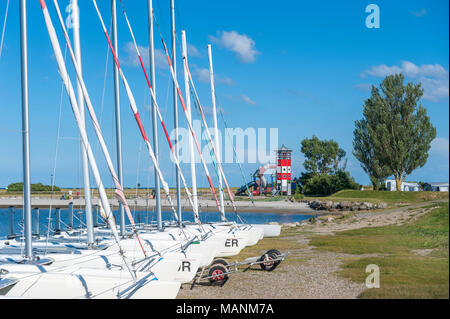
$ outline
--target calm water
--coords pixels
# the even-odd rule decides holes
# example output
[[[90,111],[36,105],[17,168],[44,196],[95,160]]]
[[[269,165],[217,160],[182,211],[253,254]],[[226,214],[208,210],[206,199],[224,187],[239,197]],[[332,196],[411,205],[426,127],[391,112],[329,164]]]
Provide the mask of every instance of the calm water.
[[[271,222],[275,222],[284,223],[301,221],[310,218],[312,215],[294,214],[264,213],[244,213],[238,213],[244,221],[251,224],[261,224]],[[156,214],[152,211],[132,211],[135,222],[147,223],[156,222]],[[9,209],[0,209],[0,237],[8,235],[8,221]],[[48,209],[39,209],[40,233],[45,234],[47,230],[49,211]],[[15,209],[14,218],[14,230],[17,235],[22,232],[23,216],[22,209]],[[220,221],[220,215],[216,212],[200,212],[200,220],[203,222],[216,222]],[[84,212],[74,208],[74,227],[80,227],[79,219],[84,222]],[[61,228],[65,229],[68,219],[68,210],[61,208]],[[172,212],[164,211],[162,215],[164,221],[173,221]],[[183,219],[189,221],[194,221],[193,212],[183,212]],[[53,229],[55,225],[55,210],[52,209],[50,224],[50,228]],[[226,217],[231,221],[236,221],[236,217],[234,213],[226,213]],[[120,221],[118,211],[113,212],[117,222]],[[127,224],[129,223],[126,217]],[[99,216],[99,222],[101,221]]]

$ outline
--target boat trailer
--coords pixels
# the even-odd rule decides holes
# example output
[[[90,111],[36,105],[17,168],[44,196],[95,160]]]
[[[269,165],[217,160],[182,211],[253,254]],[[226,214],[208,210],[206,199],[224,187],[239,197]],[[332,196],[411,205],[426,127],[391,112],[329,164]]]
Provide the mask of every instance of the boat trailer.
[[[230,262],[222,258],[217,258],[208,266],[204,267],[198,272],[194,278],[190,289],[192,290],[196,284],[205,283],[216,286],[223,286],[228,280],[230,275],[241,271],[245,272],[255,265],[259,265],[262,270],[267,271],[274,271],[278,266],[291,252],[282,253],[275,249],[271,249],[260,256],[246,258],[246,259],[240,262],[236,261]]]

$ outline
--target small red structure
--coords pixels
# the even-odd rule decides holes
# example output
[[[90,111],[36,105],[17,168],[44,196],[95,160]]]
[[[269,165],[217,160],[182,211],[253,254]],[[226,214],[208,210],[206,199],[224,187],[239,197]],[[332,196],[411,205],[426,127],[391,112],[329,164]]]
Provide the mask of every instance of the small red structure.
[[[281,195],[291,195],[291,156],[292,150],[289,149],[283,144],[281,148],[277,150],[277,189]]]

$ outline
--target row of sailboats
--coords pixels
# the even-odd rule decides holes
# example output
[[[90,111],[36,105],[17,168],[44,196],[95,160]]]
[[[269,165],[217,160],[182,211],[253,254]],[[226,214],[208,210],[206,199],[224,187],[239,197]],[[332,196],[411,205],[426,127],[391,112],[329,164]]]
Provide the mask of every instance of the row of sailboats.
[[[153,35],[154,17],[152,0],[148,0],[150,45],[150,78],[147,73],[124,6],[121,0],[120,4],[151,95],[153,110],[153,147],[143,125],[133,93],[118,59],[117,51],[116,1],[112,0],[112,41],[96,2],[92,1],[114,61],[114,79],[116,114],[117,170],[114,166],[84,81],[81,64],[81,51],[79,41],[79,14],[77,0],[71,2],[74,19],[74,46],[72,46],[57,0],[53,0],[59,22],[76,75],[77,89],[75,93],[57,35],[45,1],[39,0],[58,70],[68,97],[81,139],[86,210],[86,229],[68,229],[51,237],[32,239],[28,120],[28,84],[27,75],[26,0],[20,0],[21,24],[23,133],[24,156],[24,237],[0,241],[0,296],[7,298],[175,298],[181,285],[192,280],[198,269],[209,265],[217,257],[236,256],[245,246],[254,245],[264,236],[264,228],[228,222],[225,216],[223,181],[236,215],[237,209],[220,161],[211,50],[208,46],[214,119],[215,141],[212,139],[188,65],[185,32],[182,32],[183,64],[185,75],[185,99],[176,78],[174,0],[171,0],[172,42],[172,58],[160,33],[173,83],[175,119],[174,125],[178,127],[177,100],[180,101],[190,132],[191,157],[196,146],[222,221],[218,223],[202,224],[199,218],[195,176],[195,165],[192,165],[192,194],[181,170],[177,145],[171,141],[158,105],[154,88],[155,80]],[[155,169],[156,210],[158,221],[156,226],[135,223],[123,189],[120,123],[119,77],[123,84],[137,125]],[[114,185],[116,197],[119,203],[120,226],[116,225],[112,211],[86,131],[84,111],[85,104]],[[177,173],[177,193],[176,208],[158,160],[157,118],[161,124],[172,153]],[[212,152],[214,168],[219,180],[219,199],[216,193],[211,177],[191,122],[190,91],[199,110]],[[93,175],[100,200],[100,212],[107,225],[93,230],[89,178],[89,168]],[[180,181],[182,182],[194,213],[194,223],[187,223],[182,221]],[[165,194],[176,223],[163,223],[161,213],[160,186]]]

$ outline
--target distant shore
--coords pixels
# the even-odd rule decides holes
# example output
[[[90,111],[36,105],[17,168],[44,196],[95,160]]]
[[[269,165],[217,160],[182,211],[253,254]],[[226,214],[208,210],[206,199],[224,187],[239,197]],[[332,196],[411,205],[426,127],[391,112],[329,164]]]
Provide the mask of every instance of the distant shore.
[[[293,202],[286,200],[280,200],[276,201],[254,201],[254,205],[249,201],[235,201],[238,212],[281,213],[294,214],[306,214],[317,213],[305,203]],[[67,200],[63,199],[51,199],[47,197],[34,196],[31,201],[32,207],[45,209],[51,206],[55,208],[67,208],[70,202],[73,202],[75,208],[85,207],[83,198]],[[148,209],[151,210],[155,207],[156,199],[150,199],[140,198],[138,199],[129,199],[128,202],[130,208],[142,210]],[[0,198],[0,208],[4,209],[13,206],[20,209],[23,205],[23,200],[21,196],[16,197],[10,197]],[[198,199],[199,211],[216,211],[217,209],[215,201],[207,199]],[[192,211],[187,198],[182,198],[182,209],[185,211]],[[230,202],[228,200],[225,204],[225,212],[234,212]],[[162,199],[162,210],[169,210],[170,208],[166,199]],[[118,208],[118,203],[117,199],[110,199],[110,202],[114,209]],[[99,198],[94,198],[92,202],[94,206],[99,203]]]

